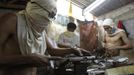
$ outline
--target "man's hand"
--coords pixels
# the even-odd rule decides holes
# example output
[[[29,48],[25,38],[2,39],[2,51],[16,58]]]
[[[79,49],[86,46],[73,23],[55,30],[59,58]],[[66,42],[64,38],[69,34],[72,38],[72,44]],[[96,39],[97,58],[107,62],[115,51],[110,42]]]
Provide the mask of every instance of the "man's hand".
[[[39,62],[43,62],[47,64],[49,64],[49,59],[48,61],[49,56],[42,55],[34,53],[29,56],[34,57],[34,59],[38,60]]]
[[[75,54],[76,52],[79,56],[83,56],[83,52],[84,53],[91,55],[91,52],[86,50],[82,48],[76,47],[71,48],[75,51],[76,51]]]
[[[78,56],[83,56],[82,52],[80,51],[82,50],[77,49],[79,48],[73,47],[71,49],[74,54]]]

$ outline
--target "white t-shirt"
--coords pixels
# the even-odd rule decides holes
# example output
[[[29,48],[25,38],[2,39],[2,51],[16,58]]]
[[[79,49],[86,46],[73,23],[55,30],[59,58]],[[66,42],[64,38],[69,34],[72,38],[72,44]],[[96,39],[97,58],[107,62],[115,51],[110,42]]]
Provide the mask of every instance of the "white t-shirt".
[[[78,47],[80,45],[79,36],[79,35],[74,32],[66,31],[60,35],[58,41],[59,44],[67,45],[73,47],[77,45]]]

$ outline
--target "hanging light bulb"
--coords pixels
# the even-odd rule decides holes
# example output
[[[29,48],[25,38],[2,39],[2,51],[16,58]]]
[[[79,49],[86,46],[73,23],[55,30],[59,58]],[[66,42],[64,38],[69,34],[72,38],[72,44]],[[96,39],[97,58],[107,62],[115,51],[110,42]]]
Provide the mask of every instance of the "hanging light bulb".
[[[68,16],[72,17],[72,2],[73,1],[69,0],[69,7]]]

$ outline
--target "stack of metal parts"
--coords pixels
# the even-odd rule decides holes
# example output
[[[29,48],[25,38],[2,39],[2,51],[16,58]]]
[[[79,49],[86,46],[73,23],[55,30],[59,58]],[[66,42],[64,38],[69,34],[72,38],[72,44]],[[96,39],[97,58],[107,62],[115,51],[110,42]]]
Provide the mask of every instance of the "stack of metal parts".
[[[128,58],[126,57],[116,56],[118,57],[114,57],[107,59],[108,58],[102,59],[95,59],[91,66],[88,66],[87,70],[88,74],[89,75],[105,75],[105,70],[108,69],[116,67],[123,66],[127,64]]]
[[[61,63],[55,71],[56,71],[56,75],[64,75],[62,74],[66,75],[70,75],[68,74],[73,75],[105,75],[105,70],[110,68],[117,67],[122,65],[127,64],[128,57],[127,59],[127,57],[123,57],[117,56],[119,57],[105,58],[101,58],[94,56],[84,56],[80,57],[74,56],[76,57],[67,57],[63,58],[66,60],[62,63]]]
[[[56,75],[64,75],[62,74],[66,75],[70,75],[68,74],[73,75],[87,75],[87,68],[90,64],[91,66],[91,64],[93,60],[91,60],[95,58],[95,56],[91,56],[89,57],[85,56],[81,57],[75,57],[77,56],[73,57],[65,57],[65,60],[67,61],[65,61],[59,65],[59,66],[56,70]]]
[[[85,50],[83,51],[90,54],[90,56],[69,56],[62,58],[65,60],[61,62],[59,66],[57,66],[56,70],[55,68],[56,75],[70,75],[68,74],[73,75],[105,75],[105,70],[111,68],[117,67],[119,66],[126,65],[128,60],[128,58],[126,57],[117,56],[115,57],[109,57],[105,56],[105,51],[104,49],[102,50],[103,49],[99,50],[101,49],[96,49],[92,54],[92,56],[90,52],[86,52]]]

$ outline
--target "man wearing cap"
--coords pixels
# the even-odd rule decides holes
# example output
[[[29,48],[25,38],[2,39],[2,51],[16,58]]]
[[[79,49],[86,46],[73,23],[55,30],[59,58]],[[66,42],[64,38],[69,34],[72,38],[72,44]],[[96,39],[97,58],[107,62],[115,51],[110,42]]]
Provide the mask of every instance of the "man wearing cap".
[[[123,54],[119,52],[126,51],[128,49],[132,48],[132,45],[130,41],[127,37],[125,31],[121,29],[119,29],[115,26],[114,25],[113,20],[111,19],[105,19],[103,23],[103,27],[106,32],[105,37],[105,42],[104,40],[105,46],[105,48],[109,51],[107,51],[110,55],[111,56],[118,56],[120,53],[121,56],[125,56],[123,55],[121,55]]]

